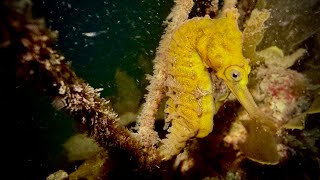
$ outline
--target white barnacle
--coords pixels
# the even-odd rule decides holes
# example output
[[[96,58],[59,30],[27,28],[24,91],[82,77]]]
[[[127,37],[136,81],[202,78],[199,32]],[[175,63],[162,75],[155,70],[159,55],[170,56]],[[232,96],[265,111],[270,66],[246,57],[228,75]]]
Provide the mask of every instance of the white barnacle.
[[[197,85],[196,89],[193,91],[193,94],[197,100],[201,99],[203,97],[210,94],[210,92],[201,88]]]
[[[202,108],[203,110],[202,106],[202,102],[201,99],[198,99],[197,102],[198,104],[197,115],[199,118],[202,114]]]
[[[62,95],[66,93],[66,88],[67,88],[62,80],[61,82],[60,80],[59,94],[61,94]]]
[[[210,92],[201,88],[197,85],[195,91],[194,89],[193,94],[197,101],[198,106],[197,111],[197,115],[200,116],[202,115],[202,97],[206,96],[210,94]]]

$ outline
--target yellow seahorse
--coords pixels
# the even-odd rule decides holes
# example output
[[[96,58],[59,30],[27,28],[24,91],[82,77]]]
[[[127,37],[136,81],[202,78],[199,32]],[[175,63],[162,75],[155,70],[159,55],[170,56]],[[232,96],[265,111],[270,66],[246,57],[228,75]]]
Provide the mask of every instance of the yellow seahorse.
[[[172,122],[166,139],[162,140],[162,144],[159,149],[165,159],[169,159],[180,152],[190,138],[195,137],[201,138],[206,136],[212,131],[213,125],[213,117],[216,112],[215,107],[210,76],[210,71],[212,71],[220,78],[224,80],[228,87],[254,120],[253,126],[264,127],[259,130],[267,131],[267,136],[271,136],[270,128],[273,128],[273,124],[269,119],[265,120],[261,120],[262,116],[246,86],[248,82],[248,75],[250,71],[249,61],[243,57],[242,50],[242,34],[237,25],[238,12],[235,10],[230,10],[225,16],[218,19],[210,19],[209,17],[195,18],[189,20],[179,27],[173,35],[169,49],[170,61],[166,71],[168,76],[166,82],[168,89],[167,96],[169,97],[165,111],[167,113],[166,122]],[[266,133],[261,134],[266,135]]]

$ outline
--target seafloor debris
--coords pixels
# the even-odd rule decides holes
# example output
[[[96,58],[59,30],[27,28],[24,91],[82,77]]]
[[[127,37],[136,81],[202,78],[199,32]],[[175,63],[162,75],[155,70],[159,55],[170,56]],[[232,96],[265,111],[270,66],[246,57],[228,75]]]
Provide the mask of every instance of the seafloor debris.
[[[70,162],[88,159],[97,154],[99,152],[104,150],[100,147],[98,145],[94,139],[89,137],[86,134],[80,133],[74,135],[67,140],[63,146],[67,157]]]
[[[62,170],[58,170],[60,171],[55,171],[57,172],[50,174],[47,178],[46,176],[46,180],[63,180],[68,178],[68,173]]]

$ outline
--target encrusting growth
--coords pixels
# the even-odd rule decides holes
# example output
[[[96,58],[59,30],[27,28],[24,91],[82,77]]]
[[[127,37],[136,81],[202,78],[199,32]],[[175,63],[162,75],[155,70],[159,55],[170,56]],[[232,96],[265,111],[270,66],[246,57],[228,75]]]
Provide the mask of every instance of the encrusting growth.
[[[154,69],[153,76],[148,76],[149,81],[150,79],[150,84],[147,88],[148,92],[149,92],[146,96],[142,111],[138,118],[138,133],[141,139],[143,146],[148,147],[153,147],[157,143],[159,139],[157,133],[154,129],[155,119],[156,113],[158,109],[161,102],[165,95],[165,81],[167,74],[164,72],[168,65],[168,61],[170,57],[168,57],[168,48],[170,45],[172,35],[176,30],[184,21],[188,19],[188,16],[193,6],[193,0],[175,0],[174,2],[175,4],[171,12],[166,19],[165,25],[167,26],[157,49],[156,56],[154,60]]]

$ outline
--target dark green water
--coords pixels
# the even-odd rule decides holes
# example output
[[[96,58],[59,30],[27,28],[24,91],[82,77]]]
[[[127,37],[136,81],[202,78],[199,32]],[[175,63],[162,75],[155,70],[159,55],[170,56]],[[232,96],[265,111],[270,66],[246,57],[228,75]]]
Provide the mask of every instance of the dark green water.
[[[104,95],[112,94],[114,89],[113,80],[115,69],[119,67],[128,72],[133,76],[140,78],[143,74],[137,62],[138,56],[143,56],[146,60],[150,61],[153,57],[163,29],[162,22],[169,13],[172,3],[162,0],[155,1],[147,0],[125,0],[123,1],[109,0],[88,1],[70,0],[68,1],[49,1],[44,4],[48,9],[46,15],[51,28],[59,31],[59,41],[56,47],[61,50],[68,60],[70,60],[78,75],[89,82],[92,86],[105,88]],[[97,33],[92,37],[86,36],[86,33]]]
[[[47,0],[43,1],[37,0],[34,3],[34,11],[36,16],[45,18],[48,26],[52,29],[59,31],[59,37],[56,47],[68,60],[78,76],[85,80],[92,86],[96,88],[105,88],[101,96],[114,96],[116,88],[114,81],[114,75],[117,68],[127,71],[128,74],[137,79],[137,85],[141,88],[145,88],[138,82],[143,78],[145,72],[137,61],[152,61],[162,33],[164,28],[162,22],[168,14],[172,5],[171,1],[160,0],[156,1],[152,0],[124,0],[120,1],[112,0],[99,0],[95,1],[77,0]],[[20,82],[16,88],[16,98],[21,102],[17,106],[21,113],[15,115],[15,124],[19,143],[16,148],[21,149],[21,153],[17,156],[17,166],[23,179],[43,179],[60,168],[65,161],[62,155],[62,144],[77,130],[74,125],[71,118],[67,116],[62,112],[58,112],[51,107],[50,100],[35,93],[32,88],[25,82]]]

